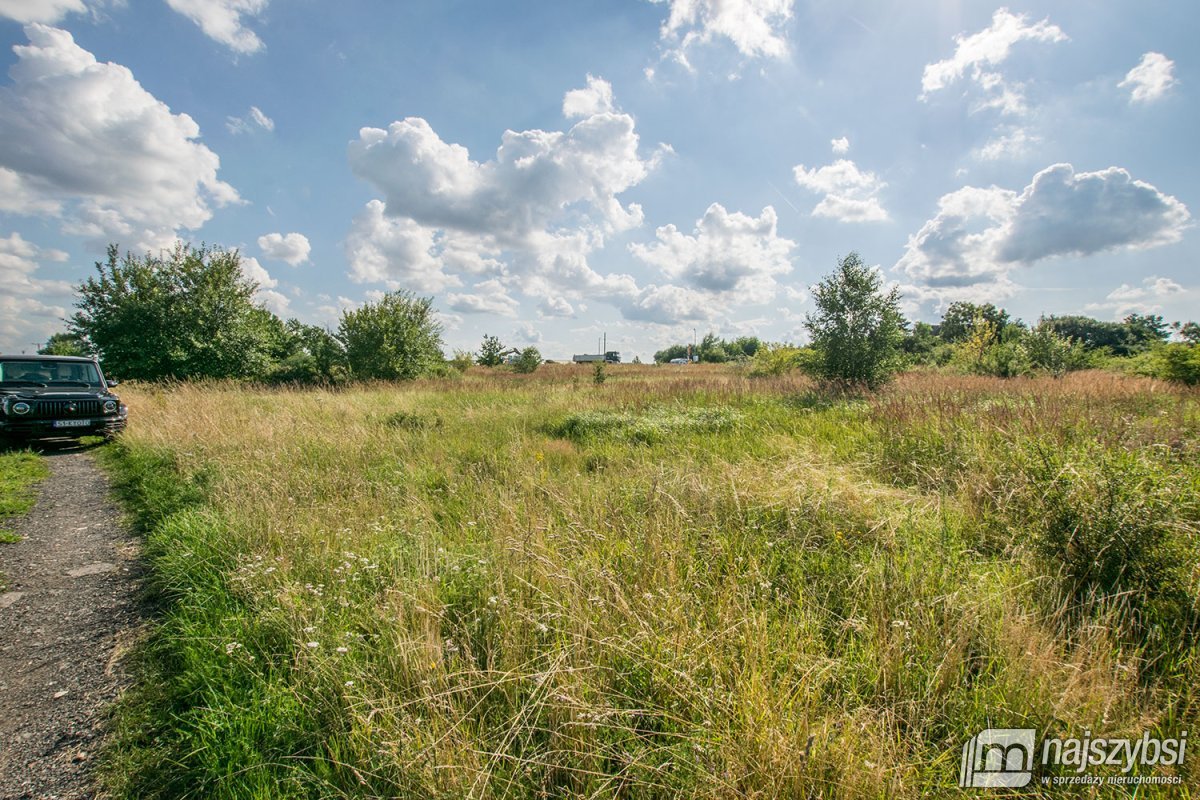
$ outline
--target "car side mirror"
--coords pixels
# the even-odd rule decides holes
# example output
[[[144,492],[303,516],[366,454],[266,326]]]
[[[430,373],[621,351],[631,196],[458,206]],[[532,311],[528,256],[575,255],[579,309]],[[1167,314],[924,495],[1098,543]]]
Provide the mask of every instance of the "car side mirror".
[[[114,379],[112,380],[106,380],[105,382],[108,387],[115,387],[119,385],[120,381]]]

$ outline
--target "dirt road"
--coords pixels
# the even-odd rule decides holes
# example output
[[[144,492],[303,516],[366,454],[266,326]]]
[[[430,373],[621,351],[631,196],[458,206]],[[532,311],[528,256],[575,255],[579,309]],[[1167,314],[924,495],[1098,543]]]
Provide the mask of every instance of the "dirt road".
[[[47,449],[51,475],[40,485],[38,502],[28,515],[7,526],[23,537],[17,544],[0,544],[0,570],[9,584],[0,597],[0,798],[97,798],[90,769],[104,726],[106,706],[118,695],[126,679],[120,664],[138,626],[136,541],[124,525],[105,478],[88,453],[78,448]]]

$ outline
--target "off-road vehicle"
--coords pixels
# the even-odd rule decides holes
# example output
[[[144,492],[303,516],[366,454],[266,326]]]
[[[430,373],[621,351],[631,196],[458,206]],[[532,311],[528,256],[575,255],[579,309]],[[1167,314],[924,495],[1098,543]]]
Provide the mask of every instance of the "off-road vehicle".
[[[76,438],[87,435],[113,436],[124,429],[127,421],[127,408],[111,390],[117,381],[106,381],[97,360],[93,358],[31,355],[0,355],[0,440],[16,444],[29,439],[59,437]]]

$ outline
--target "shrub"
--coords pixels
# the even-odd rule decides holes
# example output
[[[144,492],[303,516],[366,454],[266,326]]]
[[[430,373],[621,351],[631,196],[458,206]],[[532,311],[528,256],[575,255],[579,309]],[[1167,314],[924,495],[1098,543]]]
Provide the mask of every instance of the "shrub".
[[[352,376],[362,379],[408,380],[430,374],[442,363],[441,340],[442,325],[435,320],[432,308],[432,298],[419,298],[408,292],[389,292],[377,303],[367,303],[355,310],[343,312],[337,337],[344,347],[348,365]]]
[[[777,344],[763,346],[755,354],[751,360],[748,374],[752,377],[760,377],[777,376],[785,374],[799,368],[803,368],[812,360],[812,351],[806,348],[795,347],[790,345]]]
[[[534,373],[542,362],[541,354],[536,347],[530,346],[521,351],[513,365],[514,372],[525,374]]]

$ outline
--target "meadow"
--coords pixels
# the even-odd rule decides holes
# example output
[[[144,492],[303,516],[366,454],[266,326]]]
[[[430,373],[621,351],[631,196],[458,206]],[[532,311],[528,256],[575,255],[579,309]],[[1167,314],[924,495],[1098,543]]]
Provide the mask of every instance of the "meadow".
[[[123,387],[132,422],[122,441],[99,449],[145,539],[154,622],[134,654],[140,683],[117,708],[104,776],[114,794],[132,797],[660,798],[912,798],[955,795],[962,743],[985,727],[1036,728],[1040,735],[1174,736],[1197,726],[1200,559],[1200,392],[1101,371],[1008,380],[911,372],[872,396],[829,396],[798,375],[756,379],[728,366],[618,366],[598,385],[586,368],[548,364],[529,376],[473,367],[461,378],[302,391],[218,383]],[[1191,796],[1200,784],[1200,756],[1153,774],[1182,776],[1183,786],[1106,789],[1106,796]],[[1060,798],[1089,791],[1031,786],[1022,794]]]

